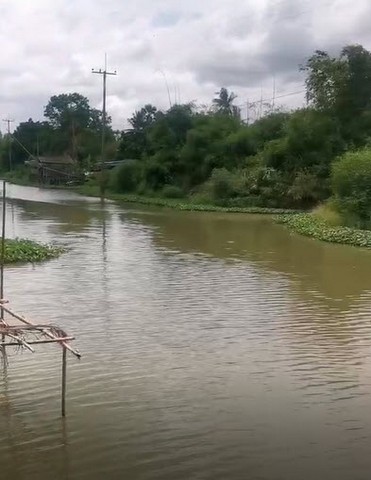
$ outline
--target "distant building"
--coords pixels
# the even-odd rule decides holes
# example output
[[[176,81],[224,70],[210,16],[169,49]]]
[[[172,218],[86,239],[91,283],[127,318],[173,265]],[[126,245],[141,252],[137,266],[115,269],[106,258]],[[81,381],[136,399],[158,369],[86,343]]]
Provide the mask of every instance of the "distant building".
[[[31,169],[31,173],[36,177],[37,177],[40,183],[56,185],[63,184],[76,180],[78,176],[77,173],[77,165],[70,155],[64,155],[62,156],[33,156],[29,158],[29,160],[25,162]]]

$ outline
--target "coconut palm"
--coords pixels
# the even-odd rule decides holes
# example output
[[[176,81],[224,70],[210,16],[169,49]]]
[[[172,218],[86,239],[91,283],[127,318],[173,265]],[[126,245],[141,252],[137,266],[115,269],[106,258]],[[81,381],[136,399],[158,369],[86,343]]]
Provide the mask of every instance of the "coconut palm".
[[[218,113],[222,113],[223,114],[232,116],[236,116],[238,111],[238,107],[234,106],[233,102],[238,96],[232,92],[229,92],[226,88],[222,87],[219,92],[215,93],[219,96],[213,99],[213,103],[214,107]]]

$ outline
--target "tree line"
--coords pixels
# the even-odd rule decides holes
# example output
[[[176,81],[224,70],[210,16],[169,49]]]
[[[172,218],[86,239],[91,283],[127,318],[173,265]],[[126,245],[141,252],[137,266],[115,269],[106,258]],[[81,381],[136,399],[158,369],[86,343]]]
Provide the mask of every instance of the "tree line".
[[[165,112],[147,104],[135,112],[129,120],[131,128],[115,133],[108,124],[107,158],[128,159],[125,163],[111,174],[110,188],[119,193],[130,193],[171,198],[186,198],[191,201],[229,206],[257,206],[307,208],[330,200],[344,216],[361,226],[367,226],[370,221],[371,199],[371,93],[371,53],[360,45],[345,46],[337,57],[317,50],[300,68],[306,76],[307,107],[293,111],[275,110],[249,125],[241,121],[238,108],[234,103],[237,95],[222,87],[210,106],[202,108],[193,103],[174,105]],[[52,97],[45,109],[45,122],[28,121],[20,124],[13,135],[32,153],[71,153],[80,163],[97,161],[100,155],[101,113],[90,107],[87,99],[76,93]],[[26,156],[26,152],[14,144],[15,163],[21,164]]]

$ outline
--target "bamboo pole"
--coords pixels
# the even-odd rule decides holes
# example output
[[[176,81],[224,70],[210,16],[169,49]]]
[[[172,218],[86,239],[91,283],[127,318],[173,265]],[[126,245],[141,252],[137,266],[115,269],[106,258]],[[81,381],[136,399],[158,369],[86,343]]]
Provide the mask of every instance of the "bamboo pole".
[[[63,348],[62,359],[62,406],[61,404],[62,410],[62,417],[66,417],[66,370],[67,356],[66,354],[67,350],[64,346]]]
[[[64,337],[59,340],[55,339],[35,340],[27,342],[26,342],[29,346],[34,345],[46,344],[57,343],[63,341],[70,341],[75,339],[75,337]],[[7,346],[19,346],[19,341],[14,341],[16,342],[4,342],[0,343],[1,348],[2,347]],[[18,340],[18,337],[7,335],[16,340]]]
[[[5,252],[5,232],[6,210],[6,183],[4,180],[3,183],[2,208],[2,230],[1,241],[0,264],[0,296],[3,300],[4,296],[4,274]],[[0,312],[1,316],[1,320],[4,320],[4,311],[1,306]]]
[[[4,306],[2,303],[2,307],[4,311],[5,311],[15,318],[24,323],[31,326],[35,327],[36,325],[29,321],[24,317],[14,312],[8,307]],[[75,349],[66,343],[62,341],[60,341],[61,345],[72,353],[77,357],[80,358],[81,354]],[[42,328],[41,332],[45,335],[52,339],[57,340],[58,340],[58,337],[52,334],[47,330]]]
[[[34,353],[34,349],[30,346],[30,344],[18,336],[13,334],[8,333],[7,335],[18,343],[15,345],[19,345],[23,346],[29,350],[33,353]],[[5,349],[5,345],[3,341],[3,345]]]
[[[5,225],[6,203],[6,183],[7,182],[3,181],[3,186],[2,209],[2,230],[1,241],[0,264],[0,297],[4,299],[4,274],[5,252]],[[7,365],[7,359],[6,346],[2,346],[1,352],[3,357],[4,367],[4,373]],[[4,311],[1,303],[0,310],[0,320],[3,325],[7,325],[7,324],[4,318]],[[5,339],[4,333],[1,338],[3,343]]]

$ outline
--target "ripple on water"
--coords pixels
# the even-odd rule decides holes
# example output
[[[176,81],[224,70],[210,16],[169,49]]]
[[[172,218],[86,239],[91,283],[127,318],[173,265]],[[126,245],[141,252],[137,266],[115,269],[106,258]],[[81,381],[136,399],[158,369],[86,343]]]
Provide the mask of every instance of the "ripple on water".
[[[0,459],[5,480],[23,480],[127,478],[139,480],[170,479],[253,479],[323,478],[330,479],[368,478],[371,423],[369,418],[371,374],[368,367],[371,343],[369,316],[371,293],[361,267],[370,259],[345,249],[341,251],[289,235],[285,231],[262,220],[228,216],[146,212],[125,209],[110,203],[102,207],[98,202],[58,192],[56,199],[50,192],[14,189],[8,217],[9,229],[17,235],[68,244],[70,250],[58,260],[38,266],[13,267],[6,271],[7,290],[16,309],[36,320],[56,322],[77,336],[83,358],[79,363],[69,358],[68,381],[68,416],[65,423],[60,423],[60,357],[56,348],[39,348],[37,355],[12,355],[7,377],[0,377]],[[348,281],[356,264],[358,269],[357,293]],[[335,268],[343,283],[335,284],[330,272]]]

